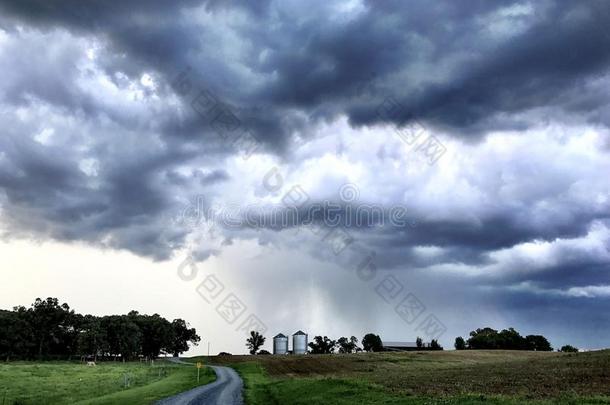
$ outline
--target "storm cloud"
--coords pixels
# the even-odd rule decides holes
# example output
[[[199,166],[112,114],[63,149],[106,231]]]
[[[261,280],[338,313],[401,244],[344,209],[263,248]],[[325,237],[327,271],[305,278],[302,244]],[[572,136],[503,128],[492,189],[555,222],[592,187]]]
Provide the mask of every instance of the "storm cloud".
[[[3,0],[0,6],[0,163],[1,230],[5,239],[77,241],[105,248],[125,250],[160,262],[190,252],[199,260],[222,255],[239,241],[306,253],[314,260],[352,269],[371,251],[378,269],[416,282],[423,294],[447,309],[446,296],[468,296],[468,306],[484,303],[505,312],[515,324],[534,325],[524,309],[529,306],[553,312],[563,307],[584,330],[599,331],[600,315],[578,317],[580,313],[608,311],[610,302],[610,118],[610,6],[604,1],[483,1],[459,2],[393,1],[238,2],[202,1],[83,1]],[[246,217],[254,204],[258,215],[297,208],[301,213],[326,200],[339,205],[342,213],[355,206],[404,207],[408,222],[329,225],[329,211],[317,211],[314,221],[292,220],[280,225],[244,226],[209,214],[233,210]],[[348,294],[338,278],[323,284],[337,308]],[[560,335],[562,326],[549,316],[548,329]],[[448,319],[459,315],[440,309]],[[450,293],[434,295],[441,287]],[[349,184],[351,195],[341,194]]]

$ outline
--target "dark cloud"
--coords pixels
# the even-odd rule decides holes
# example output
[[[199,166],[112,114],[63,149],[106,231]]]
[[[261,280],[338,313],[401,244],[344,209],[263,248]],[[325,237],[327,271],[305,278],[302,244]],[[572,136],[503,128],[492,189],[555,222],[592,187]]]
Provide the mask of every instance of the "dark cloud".
[[[582,305],[583,299],[570,294],[570,289],[608,286],[608,256],[595,245],[608,236],[608,180],[597,179],[606,169],[609,121],[610,9],[605,1],[572,2],[470,1],[467,5],[455,2],[400,1],[337,3],[330,1],[307,2],[137,1],[124,2],[23,0],[0,2],[0,68],[6,75],[0,86],[0,195],[6,236],[86,242],[163,260],[214,232],[198,226],[214,203],[246,206],[252,188],[263,206],[284,196],[292,175],[308,186],[312,197],[301,212],[315,201],[338,201],[335,183],[372,172],[367,202],[406,207],[417,223],[401,226],[357,225],[357,216],[345,214],[352,224],[343,226],[357,241],[350,249],[358,254],[375,251],[378,268],[423,277],[431,285],[430,275],[449,271],[453,280],[471,280],[473,285],[452,290],[505,308],[515,305],[514,316],[524,320],[527,305],[553,311],[579,312],[568,305]],[[321,247],[326,242],[314,233],[300,233],[304,220],[292,218],[286,223],[252,227],[216,225],[218,243],[192,248],[198,261],[220,255],[246,238],[267,247],[285,244],[329,261],[353,264],[361,258],[339,258]],[[389,142],[369,147],[367,133],[409,123],[414,118],[465,155],[415,177],[401,146]],[[264,190],[265,172],[276,163],[286,169],[277,190]],[[519,139],[506,137],[490,142],[492,135],[508,129],[532,139],[532,144],[510,149]],[[244,154],[243,133],[252,136],[259,155],[249,159]],[[534,260],[525,252],[549,245],[546,260]],[[586,300],[591,310],[607,309],[607,298]],[[593,315],[582,320],[582,328],[592,329],[601,316]],[[340,144],[320,148],[315,142],[335,137]],[[321,210],[313,220],[318,225],[328,219],[329,210]],[[210,105],[194,107],[194,100],[204,92]],[[388,99],[397,102],[392,112],[379,108]],[[500,298],[480,292],[485,288],[503,292]],[[336,135],[334,125],[342,120],[348,124]],[[602,141],[588,139],[593,128]],[[335,149],[341,159],[328,162]],[[536,136],[537,129],[552,136]],[[350,142],[361,145],[355,153]]]
[[[579,347],[588,348],[603,348],[605,344],[602,337],[608,332],[605,326],[608,320],[606,314],[609,303],[608,297],[595,299],[579,297],[572,297],[532,294],[528,292],[508,292],[494,291],[493,294],[499,306],[512,309],[506,312],[507,317],[506,321],[516,326],[518,330],[528,333],[537,333],[536,331],[545,330],[555,348],[572,342]],[[500,325],[495,326],[499,328],[504,328]],[[570,325],[569,329],[565,325]]]
[[[599,109],[607,103],[607,97],[572,104],[568,101],[589,80],[607,71],[610,54],[610,37],[603,28],[610,23],[605,2],[572,3],[560,1],[550,2],[528,11],[526,4],[516,1],[471,3],[467,10],[447,2],[431,8],[426,2],[366,4],[361,12],[338,23],[325,7],[296,9],[293,16],[278,4],[236,5],[253,23],[227,27],[198,24],[187,16],[199,7],[202,13],[228,13],[232,8],[217,2],[133,2],[109,5],[104,2],[50,2],[26,1],[2,3],[6,14],[36,27],[61,27],[89,35],[98,35],[112,44],[107,60],[101,61],[109,69],[137,77],[144,69],[155,69],[168,79],[189,64],[204,78],[204,85],[218,88],[222,100],[242,112],[247,125],[264,141],[274,144],[283,142],[301,125],[293,109],[325,115],[347,113],[354,126],[390,120],[399,125],[415,114],[428,123],[453,130],[455,134],[468,135],[483,133],[498,126],[520,128],[527,124],[517,117],[510,120],[505,116],[538,107],[555,107],[554,118],[561,118],[562,112],[587,113],[592,121],[601,119],[591,112],[589,103],[594,102]],[[247,51],[236,61],[223,61],[211,52],[224,32],[240,36]],[[403,103],[404,109],[389,117],[379,115],[378,106],[389,95]],[[244,79],[233,67],[234,63],[246,64],[259,79],[260,86],[242,86]],[[510,26],[495,37],[487,30],[503,24]],[[428,66],[437,75],[423,75],[417,72]],[[75,103],[83,104],[83,100],[73,97]],[[367,94],[359,94],[364,85]]]

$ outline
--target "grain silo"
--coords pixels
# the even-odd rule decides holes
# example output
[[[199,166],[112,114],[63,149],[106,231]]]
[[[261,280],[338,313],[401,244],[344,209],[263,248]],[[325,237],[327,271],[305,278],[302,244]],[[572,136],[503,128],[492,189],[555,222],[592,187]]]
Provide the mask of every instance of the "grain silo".
[[[288,337],[281,333],[280,333],[273,338],[273,354],[280,354],[282,355],[287,354],[288,350]]]
[[[307,334],[306,334],[300,330],[294,334],[292,335],[293,341],[293,354],[297,355],[300,354],[306,354],[307,352],[307,344],[308,346],[307,338]]]

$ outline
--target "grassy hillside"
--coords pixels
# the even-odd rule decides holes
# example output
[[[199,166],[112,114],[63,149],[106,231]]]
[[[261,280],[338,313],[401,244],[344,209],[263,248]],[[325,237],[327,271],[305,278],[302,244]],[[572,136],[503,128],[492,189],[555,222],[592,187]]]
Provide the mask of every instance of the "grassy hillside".
[[[0,363],[0,405],[33,404],[149,404],[158,399],[187,390],[197,385],[195,367],[174,364],[159,361],[153,366],[142,363],[100,363],[95,367],[88,367],[80,363],[60,362],[24,362]],[[202,370],[200,384],[204,384],[215,380],[215,375],[212,370],[207,368]]]
[[[456,404],[475,404],[484,403],[507,404],[585,403],[610,404],[610,351],[569,354],[515,351],[452,351],[313,356],[237,356],[215,357],[209,361],[233,366],[243,375],[246,385],[246,398],[250,404],[286,403],[297,404],[347,404],[357,402],[376,404],[425,404],[433,403]]]

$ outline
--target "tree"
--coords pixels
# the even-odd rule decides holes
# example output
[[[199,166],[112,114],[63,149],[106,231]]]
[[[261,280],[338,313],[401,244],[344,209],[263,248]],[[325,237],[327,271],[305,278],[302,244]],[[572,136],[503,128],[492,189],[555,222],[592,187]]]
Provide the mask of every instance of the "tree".
[[[570,353],[574,352],[578,352],[578,350],[576,347],[569,345],[565,345],[561,347],[560,351],[563,352]]]
[[[460,337],[456,337],[454,346],[456,350],[464,350],[466,349],[466,345],[465,341],[463,337],[459,336]]]
[[[265,342],[266,338],[258,332],[256,331],[251,331],[250,336],[247,340],[246,346],[249,348],[249,351],[251,355],[255,355],[258,350]]]
[[[498,331],[491,328],[485,327],[487,328],[480,328],[470,332],[470,337],[467,341],[468,347],[472,349],[498,349],[497,339],[498,335]]]
[[[552,351],[553,349],[548,341],[544,336],[538,335],[529,335],[525,338],[527,345],[527,349],[537,351]]]
[[[351,336],[349,339],[346,337],[342,337],[337,340],[337,342],[339,349],[339,353],[352,353],[357,352],[361,350],[357,345],[358,344],[358,340],[355,336]]]
[[[430,350],[443,350],[443,348],[438,342],[436,339],[432,339],[430,343]]]
[[[142,333],[137,324],[132,321],[128,316],[113,315],[103,317],[101,321],[103,327],[106,332],[109,354],[116,359],[119,355],[124,361],[129,359],[140,353],[142,338]]]
[[[36,347],[32,340],[33,334],[31,328],[26,319],[24,307],[19,307],[21,310],[10,311],[0,310],[0,357],[4,359],[8,362],[13,358],[26,358],[30,357]]]
[[[363,349],[368,352],[378,352],[383,351],[383,346],[381,338],[379,336],[372,333],[368,333],[363,337],[362,342]]]
[[[152,316],[139,314],[137,311],[131,311],[128,315],[131,321],[135,323],[140,330],[142,338],[139,353],[149,359],[157,358],[161,353],[166,351],[172,344],[173,336],[172,326],[169,321],[157,314],[153,314]]]
[[[470,332],[470,337],[467,342],[469,349],[492,349],[515,350],[526,350],[549,351],[553,349],[547,339],[541,335],[529,335],[525,337],[521,336],[514,328],[505,329],[500,332],[488,327],[487,328],[479,329]]]
[[[67,316],[64,326],[62,341],[56,350],[57,354],[67,354],[69,360],[73,356],[79,354],[79,339],[84,321],[84,316],[73,311]]]
[[[60,304],[59,299],[50,297],[44,300],[39,298],[28,308],[21,306],[14,307],[12,311],[0,310],[0,359],[62,358],[69,359],[76,354],[86,357],[92,357],[95,361],[99,357],[108,357],[128,359],[138,356],[156,357],[161,353],[173,353],[178,354],[188,350],[189,343],[196,344],[200,339],[194,328],[189,328],[185,321],[178,319],[171,323],[159,315],[143,315],[133,310],[127,315],[118,315],[99,317],[75,313],[67,304]]]
[[[499,349],[512,350],[528,350],[528,344],[525,338],[520,335],[513,327],[506,329],[502,330],[497,336],[497,346]]]
[[[334,352],[337,342],[328,338],[327,336],[321,337],[323,336],[315,336],[313,341],[308,344],[310,348],[310,353],[315,354],[330,354]]]
[[[37,354],[39,359],[43,357],[43,354],[58,354],[62,347],[66,347],[65,342],[65,333],[69,329],[68,320],[70,315],[74,314],[66,303],[60,304],[58,299],[49,297],[45,300],[38,298],[27,311],[28,321],[32,330],[34,341],[37,346]]]
[[[106,336],[105,330],[103,329],[100,318],[90,315],[84,315],[79,334],[77,343],[78,349],[78,353],[82,356],[91,356],[97,362],[97,357],[107,351]]]
[[[166,349],[167,353],[172,353],[174,357],[178,357],[182,353],[189,349],[189,343],[196,346],[201,339],[197,334],[195,328],[189,328],[189,325],[183,319],[174,319],[171,324],[172,332],[172,336],[170,344]]]
[[[416,340],[416,345],[418,348],[422,348],[423,346],[423,339],[422,341],[421,337],[417,337]]]

